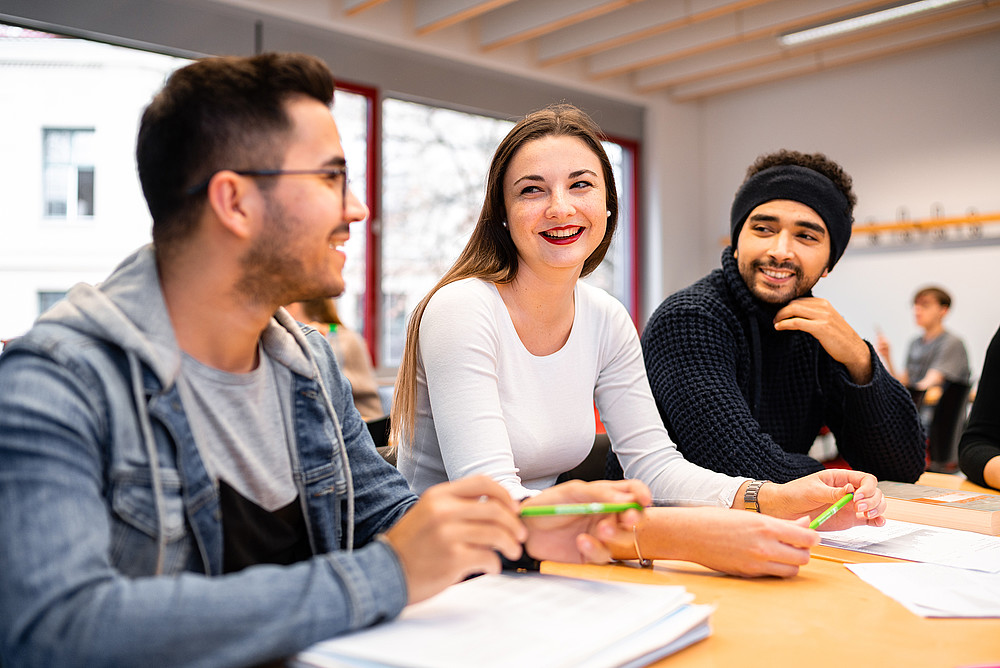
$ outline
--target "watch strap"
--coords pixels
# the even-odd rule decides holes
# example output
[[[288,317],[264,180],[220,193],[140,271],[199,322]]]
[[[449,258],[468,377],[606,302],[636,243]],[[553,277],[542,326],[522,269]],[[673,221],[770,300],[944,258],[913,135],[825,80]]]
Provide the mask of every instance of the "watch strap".
[[[760,489],[762,485],[771,481],[763,480],[754,480],[749,483],[745,490],[744,497],[744,509],[750,511],[760,513],[760,508],[758,498]]]

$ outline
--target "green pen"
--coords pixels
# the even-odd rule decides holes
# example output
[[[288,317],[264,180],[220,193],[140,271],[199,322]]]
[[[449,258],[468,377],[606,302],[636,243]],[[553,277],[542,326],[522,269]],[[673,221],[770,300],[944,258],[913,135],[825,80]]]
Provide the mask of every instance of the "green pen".
[[[809,524],[809,528],[816,529],[841,509],[853,499],[853,493],[846,494],[829,508],[817,517]]]
[[[577,515],[594,514],[617,513],[632,509],[642,510],[642,506],[638,503],[601,503],[594,502],[586,503],[528,506],[521,509],[520,515],[524,517],[566,515]]]

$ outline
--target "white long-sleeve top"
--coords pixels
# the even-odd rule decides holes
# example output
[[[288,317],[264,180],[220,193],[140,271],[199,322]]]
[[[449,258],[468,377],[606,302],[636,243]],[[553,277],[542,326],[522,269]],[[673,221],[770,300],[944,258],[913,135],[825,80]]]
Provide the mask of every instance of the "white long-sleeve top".
[[[477,474],[488,474],[519,499],[555,484],[557,476],[581,463],[593,446],[595,431],[594,401],[615,450],[628,477],[642,480],[652,489],[654,502],[661,505],[730,505],[743,480],[710,471],[686,461],[670,439],[662,423],[648,385],[637,334],[625,308],[603,290],[578,282],[574,291],[575,315],[570,336],[559,352],[537,357],[525,349],[495,285],[478,279],[464,279],[441,288],[429,302],[420,324],[417,378],[417,410],[414,442],[401,444],[397,464],[415,492],[420,493],[433,484]]]

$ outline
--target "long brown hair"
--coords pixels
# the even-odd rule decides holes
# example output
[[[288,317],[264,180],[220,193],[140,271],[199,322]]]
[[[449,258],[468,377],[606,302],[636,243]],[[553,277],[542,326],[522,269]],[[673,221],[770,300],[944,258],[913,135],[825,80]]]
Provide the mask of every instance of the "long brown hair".
[[[517,275],[518,265],[517,249],[503,224],[506,216],[503,182],[511,161],[519,149],[528,142],[550,136],[565,136],[580,138],[600,160],[606,186],[608,215],[606,232],[600,244],[584,263],[581,276],[591,274],[604,259],[617,225],[618,200],[612,167],[601,142],[603,136],[597,124],[583,111],[572,105],[558,104],[533,112],[517,123],[500,143],[492,159],[487,179],[486,196],[477,223],[467,244],[454,264],[416,307],[408,323],[404,352],[397,378],[391,412],[392,431],[390,441],[394,447],[403,442],[411,441],[415,431],[419,326],[426,306],[439,289],[453,282],[472,277],[499,284],[511,283]]]

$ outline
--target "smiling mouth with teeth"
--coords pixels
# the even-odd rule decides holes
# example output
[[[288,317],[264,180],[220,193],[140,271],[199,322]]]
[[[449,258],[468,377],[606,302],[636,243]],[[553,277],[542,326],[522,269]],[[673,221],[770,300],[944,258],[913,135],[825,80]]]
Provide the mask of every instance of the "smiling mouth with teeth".
[[[773,269],[763,268],[760,270],[766,275],[770,277],[778,280],[787,278],[791,277],[795,275],[795,271],[778,271]]]
[[[549,230],[541,233],[543,236],[554,239],[566,239],[578,235],[583,231],[583,227],[569,227],[563,228]]]

